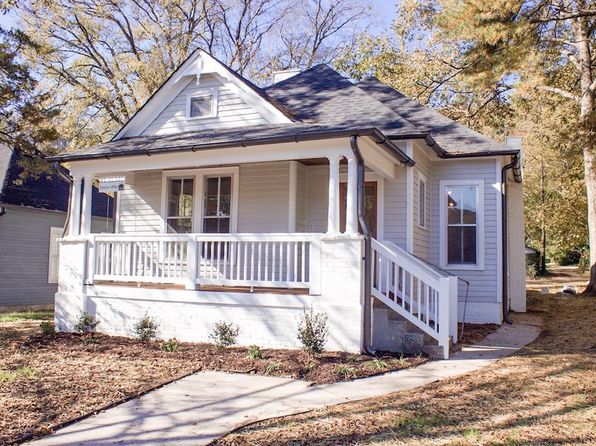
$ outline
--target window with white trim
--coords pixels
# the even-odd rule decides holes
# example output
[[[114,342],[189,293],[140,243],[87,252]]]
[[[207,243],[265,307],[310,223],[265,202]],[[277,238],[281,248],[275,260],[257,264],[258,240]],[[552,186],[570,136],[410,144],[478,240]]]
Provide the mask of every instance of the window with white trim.
[[[192,232],[194,189],[194,177],[169,177],[167,187],[167,208],[166,212],[167,232],[172,233],[188,233]]]
[[[426,228],[426,206],[427,196],[426,179],[422,176],[419,177],[418,194],[418,225],[423,228]]]
[[[230,233],[232,194],[232,175],[217,175],[215,176],[205,176],[203,214],[203,233]]]
[[[443,228],[442,229],[442,265],[452,267],[483,267],[482,226],[483,222],[482,195],[482,184],[474,181],[453,182],[442,183],[441,206]]]
[[[216,90],[209,90],[191,94],[187,99],[187,118],[208,118],[217,116],[218,108],[218,96]]]

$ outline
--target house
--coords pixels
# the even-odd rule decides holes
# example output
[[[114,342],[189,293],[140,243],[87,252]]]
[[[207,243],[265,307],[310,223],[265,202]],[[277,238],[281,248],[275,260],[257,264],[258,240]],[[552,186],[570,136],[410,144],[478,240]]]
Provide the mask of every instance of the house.
[[[6,145],[0,145],[0,310],[7,310],[19,308],[51,307],[54,303],[54,296],[57,290],[58,274],[58,239],[63,235],[69,199],[70,184],[66,181],[68,172],[63,170],[64,177],[58,174],[42,175],[37,178],[31,177],[18,181],[23,170],[19,163],[22,156]],[[112,203],[109,197],[94,190],[93,205],[93,228],[95,232],[111,232],[111,221]]]
[[[61,241],[61,282],[56,298],[56,323],[60,330],[70,331],[82,311],[97,316],[100,330],[113,335],[129,335],[135,322],[146,313],[158,319],[161,337],[205,342],[215,321],[232,322],[240,328],[239,343],[271,347],[297,347],[296,326],[305,307],[328,314],[329,349],[353,351],[404,350],[422,342],[447,357],[450,340],[457,343],[457,321],[502,323],[508,310],[525,311],[524,237],[520,150],[489,139],[413,101],[375,79],[354,84],[326,65],[319,65],[260,89],[200,49],[196,51],[179,67],[108,143],[56,156],[53,160],[70,163],[74,184],[70,231]],[[116,234],[95,234],[90,230],[91,180],[120,179],[123,189],[117,196]]]

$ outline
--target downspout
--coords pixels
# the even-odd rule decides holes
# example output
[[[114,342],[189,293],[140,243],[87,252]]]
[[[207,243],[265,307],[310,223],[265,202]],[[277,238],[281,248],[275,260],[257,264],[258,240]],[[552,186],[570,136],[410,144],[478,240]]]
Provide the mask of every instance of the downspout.
[[[363,320],[363,349],[366,354],[371,355],[375,353],[370,349],[372,337],[372,331],[371,290],[372,268],[371,257],[372,241],[372,237],[370,229],[366,221],[364,212],[365,196],[365,163],[357,142],[358,135],[352,135],[350,142],[351,148],[357,161],[357,210],[358,220],[364,236],[364,297]]]
[[[501,176],[502,198],[501,202],[502,252],[502,305],[503,321],[508,324],[512,324],[511,320],[508,316],[509,307],[508,280],[508,222],[507,189],[507,170],[513,169],[518,164],[518,155],[514,155],[511,162],[503,167],[501,171]]]
[[[66,181],[69,185],[69,197],[67,205],[66,219],[63,230],[62,237],[65,237],[68,231],[71,211],[71,206],[73,190],[73,179],[68,175],[64,173],[59,163],[60,162],[55,162],[54,167],[59,176]]]

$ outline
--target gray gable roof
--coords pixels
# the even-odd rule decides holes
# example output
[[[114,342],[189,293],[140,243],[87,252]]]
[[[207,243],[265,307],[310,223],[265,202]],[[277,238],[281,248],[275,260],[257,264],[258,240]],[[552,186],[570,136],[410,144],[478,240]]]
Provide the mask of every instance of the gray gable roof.
[[[357,83],[359,88],[415,125],[420,131],[428,133],[439,145],[445,151],[449,154],[496,152],[512,152],[512,148],[498,142],[467,127],[416,101],[409,98],[378,80],[375,78]]]
[[[376,127],[386,134],[413,135],[421,135],[420,130],[401,116],[366,93],[327,65],[322,64],[311,68],[297,75],[275,84],[265,89],[267,93],[288,108],[295,118],[308,122],[314,122],[327,125],[340,124],[344,126]]]

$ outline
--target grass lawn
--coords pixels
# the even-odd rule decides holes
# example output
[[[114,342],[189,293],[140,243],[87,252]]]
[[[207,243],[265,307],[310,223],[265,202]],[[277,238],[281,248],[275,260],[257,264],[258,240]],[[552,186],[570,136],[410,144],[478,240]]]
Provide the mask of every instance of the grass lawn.
[[[0,313],[0,323],[9,322],[19,321],[24,320],[36,320],[40,321],[53,319],[53,310],[32,310],[28,311],[16,311],[12,312]]]
[[[585,278],[568,276],[569,272],[561,272],[552,277],[528,282],[529,310],[542,315],[544,328],[538,339],[511,357],[502,359],[493,367],[413,390],[364,401],[340,405],[299,415],[280,418],[254,424],[219,439],[215,444],[219,446],[244,445],[394,445],[596,445],[596,298],[542,295],[537,291],[543,286],[551,286],[551,293],[559,290],[562,283],[586,283]]]

